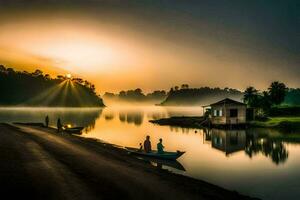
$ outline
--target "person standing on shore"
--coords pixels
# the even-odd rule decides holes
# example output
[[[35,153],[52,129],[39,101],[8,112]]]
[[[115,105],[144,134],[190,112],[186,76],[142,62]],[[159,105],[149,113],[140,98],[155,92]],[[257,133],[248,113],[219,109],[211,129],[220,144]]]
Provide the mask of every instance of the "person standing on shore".
[[[144,149],[146,153],[148,153],[152,151],[151,147],[150,136],[148,136],[150,135],[146,136],[146,140],[144,142]]]
[[[157,145],[157,150],[158,154],[163,154],[164,152],[164,147],[162,143],[162,137],[161,139],[160,137],[159,142]]]
[[[49,118],[48,114],[45,118],[45,126],[48,127],[49,125]]]
[[[58,117],[57,124],[57,132],[59,133],[61,131],[62,127],[61,119],[59,118]]]

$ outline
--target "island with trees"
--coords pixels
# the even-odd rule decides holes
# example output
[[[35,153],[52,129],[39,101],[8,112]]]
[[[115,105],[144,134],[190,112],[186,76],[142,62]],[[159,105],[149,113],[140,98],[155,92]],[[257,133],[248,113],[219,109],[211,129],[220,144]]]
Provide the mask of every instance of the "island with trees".
[[[118,103],[126,103],[143,104],[147,104],[163,106],[198,106],[224,97],[228,97],[239,100],[243,97],[243,93],[235,89],[227,88],[222,89],[220,88],[212,88],[208,87],[194,88],[189,88],[189,84],[182,84],[181,87],[177,86],[173,87],[167,92],[164,90],[155,90],[146,94],[139,88],[131,90],[124,90],[117,93],[106,92],[103,96],[104,101],[109,104],[113,102]]]
[[[254,108],[255,112],[255,120],[249,122],[250,125],[258,127],[279,128],[289,131],[300,130],[300,106],[299,102],[300,96],[300,88],[288,88],[284,83],[277,81],[271,83],[268,89],[264,91],[260,91],[251,86],[244,91],[244,95],[243,99],[248,107]]]
[[[156,90],[152,92],[145,94],[140,88],[136,88],[138,89],[124,91],[124,90],[116,94],[117,93],[106,92],[103,96],[104,101],[108,103],[108,104],[115,103],[121,104],[124,103],[145,104],[150,104],[155,105],[153,104],[158,104],[164,100],[167,96],[168,95],[166,91],[162,90]]]
[[[177,103],[183,101],[188,98],[193,99],[192,93],[196,96],[202,93],[208,94],[213,91],[218,91],[220,95],[218,100],[225,98],[221,95],[226,95],[234,94],[240,97],[240,101],[242,101],[246,104],[248,108],[254,110],[254,118],[246,122],[247,127],[257,127],[282,129],[287,132],[294,132],[300,130],[300,88],[288,88],[283,82],[275,81],[270,84],[266,91],[260,91],[251,86],[246,88],[243,93],[232,89],[213,89],[207,88],[191,89],[185,88],[177,89],[179,88],[171,89],[169,95],[163,103],[170,101],[169,99]],[[151,122],[161,125],[167,125],[185,127],[203,128],[209,124],[207,119],[211,114],[209,110],[200,117],[188,117],[182,116],[152,120]],[[210,98],[210,103],[206,103],[201,105],[208,105],[214,101],[214,98]],[[189,93],[192,97],[187,97]],[[212,96],[216,98],[219,96]],[[173,100],[177,98],[177,101]]]
[[[0,64],[0,90],[1,94],[0,101],[0,106],[21,106],[66,107],[103,107],[104,104],[100,96],[96,94],[95,87],[92,83],[82,79],[73,77],[69,74],[64,76],[60,75],[53,79],[49,74],[44,74],[41,70],[37,70],[32,73],[25,71],[16,71],[12,68],[7,68]]]
[[[181,87],[176,86],[171,88],[169,92],[167,98],[159,105],[166,106],[200,106],[208,104],[214,101],[217,101],[223,98],[227,98],[228,97],[236,100],[240,100],[243,96],[242,92],[238,90],[230,88],[223,88],[225,89],[217,88],[204,87],[196,88],[189,88],[189,84],[182,84]]]

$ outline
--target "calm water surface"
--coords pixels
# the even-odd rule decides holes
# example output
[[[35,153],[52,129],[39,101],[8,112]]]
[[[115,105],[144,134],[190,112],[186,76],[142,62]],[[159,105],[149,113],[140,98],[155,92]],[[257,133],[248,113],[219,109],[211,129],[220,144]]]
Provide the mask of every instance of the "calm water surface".
[[[54,126],[58,117],[60,117],[64,123],[69,123],[75,126],[85,126],[86,128],[82,136],[97,138],[105,141],[123,146],[130,146],[137,147],[144,139],[146,135],[150,135],[153,146],[155,146],[159,138],[163,138],[164,145],[169,150],[181,150],[187,152],[179,159],[179,163],[171,164],[174,167],[162,166],[175,172],[210,182],[228,189],[235,190],[245,194],[266,199],[300,199],[300,140],[297,134],[291,135],[287,135],[274,130],[262,129],[225,131],[221,130],[205,130],[189,129],[166,126],[159,126],[148,122],[148,120],[172,116],[198,116],[202,114],[202,107],[166,107],[150,106],[148,107],[110,107],[102,109],[88,108],[0,108],[0,122],[38,122],[43,120],[46,114],[50,116],[50,124]]]

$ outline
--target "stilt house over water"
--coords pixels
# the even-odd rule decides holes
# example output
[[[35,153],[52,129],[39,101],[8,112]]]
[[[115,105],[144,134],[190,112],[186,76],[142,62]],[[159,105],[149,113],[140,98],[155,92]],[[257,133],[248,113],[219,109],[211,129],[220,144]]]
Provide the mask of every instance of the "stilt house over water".
[[[246,104],[227,98],[222,100],[215,103],[209,105],[210,108],[211,106],[211,112],[210,119],[212,124],[219,125],[230,125],[245,124],[246,122],[246,114],[247,108]],[[207,107],[209,106],[204,106]]]

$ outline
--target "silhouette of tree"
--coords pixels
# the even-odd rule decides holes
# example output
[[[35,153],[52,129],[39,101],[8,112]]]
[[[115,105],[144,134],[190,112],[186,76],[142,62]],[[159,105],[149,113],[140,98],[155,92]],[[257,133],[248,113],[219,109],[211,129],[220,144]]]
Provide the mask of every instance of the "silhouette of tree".
[[[153,93],[148,93],[146,96],[148,100],[158,101],[159,102],[163,101],[166,97],[167,94],[166,93],[164,90],[158,91],[160,90],[156,90],[156,91],[151,92]]]
[[[88,88],[83,85],[72,81],[75,88],[71,89],[70,87],[63,87],[66,89],[63,93],[59,90],[63,89],[58,85],[66,79],[60,75],[56,79],[52,79],[50,75],[46,74],[44,77],[42,70],[37,70],[32,73],[26,72],[15,71],[11,68],[6,68],[2,65],[0,73],[0,89],[1,93],[0,104],[2,106],[11,106],[15,105],[32,106],[99,106],[103,106],[102,99],[96,95],[95,91],[95,87],[92,83],[90,88]],[[80,95],[78,98],[78,92]]]
[[[51,80],[51,76],[48,74],[47,74],[43,77],[47,80]]]
[[[269,113],[270,109],[271,109],[272,103],[269,93],[267,91],[263,91],[263,92],[259,99],[259,107],[263,109],[266,112],[264,113]]]
[[[57,79],[61,80],[65,80],[65,76],[59,75],[58,74]]]
[[[43,76],[43,72],[41,70],[37,69],[38,70],[35,70],[32,74],[34,77]]]
[[[272,104],[278,105],[282,103],[284,100],[287,90],[287,88],[284,83],[283,83],[276,81],[274,83],[273,81],[268,89],[268,90]]]
[[[181,89],[188,89],[189,87],[189,85],[187,84],[182,84],[181,87]]]
[[[175,87],[175,90],[173,89],[170,90],[166,99],[160,104],[165,105],[201,105],[209,103],[220,100],[221,98],[225,98],[230,97],[239,100],[241,99],[243,94],[239,91],[235,89],[226,89],[228,90],[217,88],[202,87],[200,88],[186,88],[186,86],[183,87],[187,89],[179,89]]]
[[[0,65],[0,72],[2,72],[6,71],[6,68],[2,65]]]
[[[249,88],[248,86],[244,92],[244,95],[243,99],[244,103],[245,103],[251,107],[255,107],[253,108],[259,107],[259,96],[258,89],[257,91],[254,87],[250,86]]]
[[[142,90],[139,88],[138,88],[133,91],[137,94],[142,94]]]
[[[15,72],[13,68],[7,68],[6,71],[11,74],[14,74]]]

